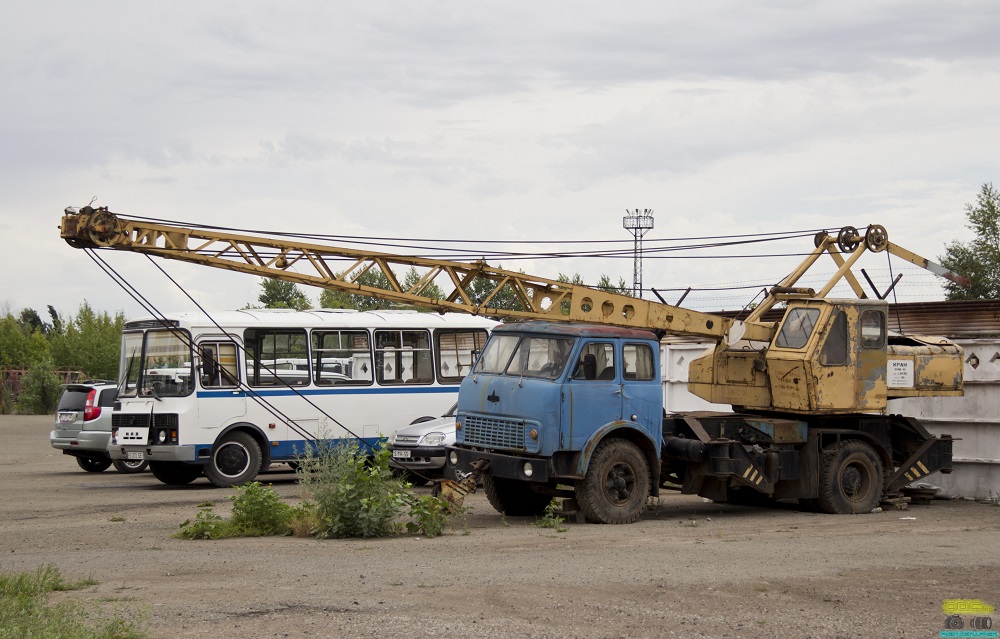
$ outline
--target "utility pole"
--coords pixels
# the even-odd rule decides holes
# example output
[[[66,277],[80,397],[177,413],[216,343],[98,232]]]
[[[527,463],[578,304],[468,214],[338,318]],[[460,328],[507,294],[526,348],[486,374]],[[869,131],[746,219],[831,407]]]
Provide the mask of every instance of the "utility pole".
[[[623,219],[623,227],[631,232],[634,237],[633,297],[641,298],[643,290],[642,279],[642,237],[654,226],[653,209],[645,209],[641,211],[637,209],[633,212],[626,209],[627,214]]]

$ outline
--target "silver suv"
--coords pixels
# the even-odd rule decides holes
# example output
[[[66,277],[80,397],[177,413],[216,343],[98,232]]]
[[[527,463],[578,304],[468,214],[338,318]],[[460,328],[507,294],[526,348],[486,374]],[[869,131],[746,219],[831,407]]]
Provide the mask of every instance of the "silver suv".
[[[455,416],[457,405],[453,405],[444,415],[438,418],[428,417],[419,418],[410,425],[395,432],[391,438],[388,447],[391,452],[390,466],[403,472],[406,479],[415,485],[423,485],[432,479],[444,477],[446,454],[446,446],[453,445],[456,439]]]
[[[135,473],[144,471],[149,464],[143,460],[112,460],[107,452],[112,426],[112,413],[117,393],[117,385],[113,382],[101,380],[93,380],[80,383],[66,385],[57,408],[55,428],[50,434],[51,445],[65,454],[74,456],[82,469],[89,472],[102,472],[113,464],[118,471],[124,473]]]

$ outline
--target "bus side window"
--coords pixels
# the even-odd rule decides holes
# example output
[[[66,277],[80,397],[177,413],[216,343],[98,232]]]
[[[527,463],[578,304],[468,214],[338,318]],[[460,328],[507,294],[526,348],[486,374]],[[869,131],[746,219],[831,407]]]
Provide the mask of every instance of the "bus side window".
[[[458,384],[470,371],[473,363],[485,344],[488,335],[486,331],[481,329],[451,330],[440,330],[435,330],[435,352],[437,364],[437,377],[440,384]]]
[[[375,369],[377,382],[384,385],[403,384],[431,384],[434,379],[432,366],[429,333],[425,330],[375,330]]]
[[[364,330],[341,330],[325,331],[314,330],[312,334],[312,346],[314,370],[314,384],[320,386],[343,385],[368,385],[372,383],[372,362],[369,333]]]
[[[200,350],[202,359],[201,374],[201,383],[203,387],[230,387],[237,386],[239,381],[237,363],[237,349],[234,343],[214,343],[206,345],[202,345]]]

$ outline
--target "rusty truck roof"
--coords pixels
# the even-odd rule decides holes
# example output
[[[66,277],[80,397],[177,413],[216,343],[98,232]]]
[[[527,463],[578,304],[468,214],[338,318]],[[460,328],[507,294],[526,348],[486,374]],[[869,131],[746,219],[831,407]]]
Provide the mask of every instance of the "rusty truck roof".
[[[544,321],[529,321],[504,324],[495,328],[493,332],[502,333],[513,332],[554,335],[572,337],[595,337],[652,340],[657,340],[657,336],[653,330],[620,327],[598,324],[550,322]]]

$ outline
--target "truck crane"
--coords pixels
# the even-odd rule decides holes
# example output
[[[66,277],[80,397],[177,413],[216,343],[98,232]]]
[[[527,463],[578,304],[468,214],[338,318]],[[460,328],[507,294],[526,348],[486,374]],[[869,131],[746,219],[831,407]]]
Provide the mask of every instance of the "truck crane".
[[[480,476],[490,504],[510,516],[540,514],[555,495],[566,497],[590,522],[629,523],[638,519],[648,498],[667,488],[735,504],[794,499],[829,513],[867,513],[911,483],[937,471],[951,473],[952,437],[932,435],[917,419],[887,413],[887,400],[910,397],[957,397],[963,394],[962,348],[943,337],[894,335],[887,328],[888,302],[868,297],[851,269],[866,252],[887,252],[961,284],[965,278],[892,243],[882,226],[817,233],[813,249],[743,321],[492,267],[483,261],[456,262],[369,251],[120,216],[103,207],[66,208],[60,235],[75,248],[124,250],[380,298],[439,311],[485,315],[514,320],[495,329],[459,392],[456,444],[448,450],[449,466],[461,477]],[[658,345],[664,335],[696,337],[716,343],[689,365],[689,391],[709,402],[732,405],[733,412],[668,413],[664,411]],[[824,253],[832,258],[837,270],[819,290],[797,285]],[[424,274],[408,289],[394,276],[393,267],[418,268]],[[385,274],[388,289],[363,285],[360,276],[372,270]],[[857,299],[829,297],[836,283],[847,282]],[[492,306],[503,291],[513,295],[519,306],[514,310]],[[764,313],[780,303],[786,307],[781,321],[764,321]],[[451,283],[438,298],[427,296],[428,285],[442,280]],[[475,300],[468,291],[473,282],[488,283],[484,297]]]

